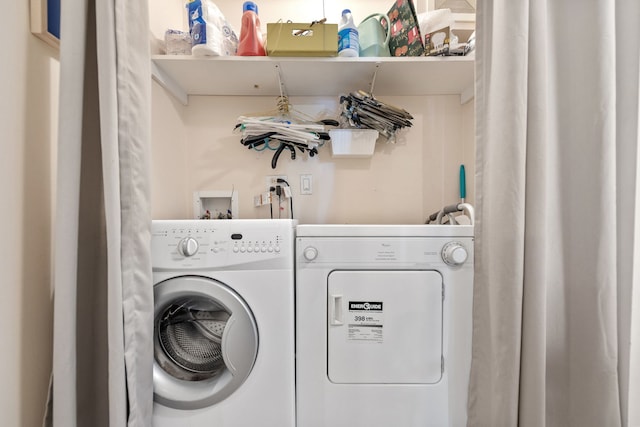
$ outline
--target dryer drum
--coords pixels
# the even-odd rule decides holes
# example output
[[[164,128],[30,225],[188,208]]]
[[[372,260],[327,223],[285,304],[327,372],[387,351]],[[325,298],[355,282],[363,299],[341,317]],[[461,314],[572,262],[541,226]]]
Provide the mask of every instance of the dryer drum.
[[[221,346],[222,338],[229,314],[224,311],[204,311],[192,310],[183,306],[171,305],[159,318],[156,325],[158,337],[163,352],[168,356],[171,361],[184,370],[197,374],[210,374],[209,377],[218,372],[224,365]]]

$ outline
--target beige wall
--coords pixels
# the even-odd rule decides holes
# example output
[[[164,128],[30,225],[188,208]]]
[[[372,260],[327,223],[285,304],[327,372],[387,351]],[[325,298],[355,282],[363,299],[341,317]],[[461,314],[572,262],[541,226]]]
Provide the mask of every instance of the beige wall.
[[[4,206],[0,211],[0,222],[3,226],[3,243],[0,250],[0,268],[2,272],[0,317],[2,350],[0,354],[0,376],[2,383],[0,390],[0,424],[9,427],[33,427],[41,425],[51,365],[52,329],[51,274],[51,247],[53,184],[53,162],[57,117],[57,91],[58,65],[55,51],[29,32],[29,1],[15,2],[0,15],[0,27],[8,38],[4,44],[0,83],[0,132],[2,139],[0,146],[0,192]]]
[[[154,84],[153,99],[153,174],[154,178],[153,209],[154,218],[194,218],[192,196],[195,191],[239,191],[239,218],[268,218],[271,214],[268,206],[256,208],[253,204],[254,196],[266,190],[265,178],[269,175],[286,175],[292,188],[295,217],[302,223],[423,223],[427,215],[459,200],[458,173],[460,164],[465,164],[468,177],[468,199],[473,200],[473,129],[474,111],[472,102],[461,106],[459,96],[381,97],[385,101],[403,107],[414,116],[413,126],[403,131],[398,143],[392,145],[381,139],[377,142],[374,156],[366,159],[333,159],[329,144],[320,148],[319,155],[312,158],[299,153],[294,161],[284,152],[275,170],[271,168],[272,151],[257,152],[240,145],[240,134],[232,132],[238,116],[266,112],[275,108],[275,99],[271,97],[224,97],[192,96],[187,107],[179,104],[159,86]],[[320,112],[319,117],[337,117],[339,113],[338,96],[309,98],[291,97],[291,104],[304,113]],[[313,195],[300,195],[300,176],[304,174],[313,176]]]
[[[0,148],[0,186],[4,204],[0,216],[5,232],[0,261],[3,277],[0,291],[3,350],[0,354],[0,411],[3,427],[29,427],[41,425],[51,363],[52,310],[51,297],[51,244],[54,189],[58,66],[55,51],[29,33],[29,2],[13,2],[10,10],[0,16],[0,26],[12,39],[4,45],[5,61],[0,69],[0,128],[3,138]],[[393,147],[380,146],[371,160],[331,160],[326,150],[314,161],[284,161],[276,173],[287,173],[293,186],[299,173],[312,173],[314,177],[314,196],[294,196],[303,221],[416,221],[441,205],[457,198],[457,166],[461,161],[466,166],[469,199],[473,200],[473,101],[461,106],[455,97],[419,97],[392,99],[416,115],[416,124],[409,132],[407,144]],[[271,107],[272,99],[220,98],[192,98],[189,108],[182,106],[154,83],[153,92],[153,214],[159,218],[191,217],[191,192],[200,189],[226,189],[237,182],[241,200],[240,212],[243,217],[265,216],[265,210],[255,210],[250,203],[253,192],[261,188],[264,175],[272,173],[268,159],[241,148],[238,136],[229,132],[237,114]],[[153,35],[161,38],[165,18],[156,16],[158,9],[180,23],[173,11],[182,12],[183,0],[163,0],[152,7],[152,22],[156,23]],[[362,206],[353,201],[353,193],[359,196],[361,186],[368,201]],[[640,342],[640,325],[635,324],[635,342]],[[393,194],[396,180],[399,194]],[[315,18],[317,9],[307,13]],[[302,99],[305,104],[319,101]],[[420,153],[419,162],[412,156]],[[402,187],[411,183],[410,191]],[[354,14],[365,14],[354,8]],[[636,410],[634,421],[640,419]]]
[[[193,218],[194,214],[192,198],[195,191],[238,191],[240,218],[269,218],[269,207],[254,208],[253,201],[255,196],[265,191],[265,176],[274,174],[287,176],[293,190],[294,213],[301,223],[422,223],[428,215],[447,205],[459,201],[458,174],[460,164],[465,164],[467,175],[467,199],[473,202],[474,166],[474,102],[461,105],[459,96],[379,97],[380,99],[405,108],[414,116],[413,127],[403,132],[399,144],[387,144],[382,140],[377,143],[374,156],[368,159],[332,159],[329,144],[321,148],[319,156],[312,158],[302,155],[292,162],[284,152],[275,171],[270,166],[272,152],[255,152],[240,145],[240,135],[232,132],[237,116],[274,110],[276,99],[269,97],[221,97],[191,96],[187,107],[180,104],[154,82],[153,97],[153,174],[154,178],[153,209],[154,218]],[[280,0],[263,4],[257,1],[263,27],[280,19],[313,20],[323,16],[323,2],[329,22],[338,22],[343,3],[329,1],[297,2]],[[154,39],[161,39],[167,28],[186,30],[186,17],[183,1],[162,0],[151,8],[151,27]],[[332,96],[311,98],[291,97],[291,105],[305,112],[326,113],[323,117],[337,117],[339,113],[338,94]],[[389,7],[389,1],[352,0],[348,5],[358,22],[372,12],[386,11]],[[215,2],[238,33],[242,9],[241,3],[223,0]],[[311,174],[313,178],[313,195],[300,195],[300,174]]]

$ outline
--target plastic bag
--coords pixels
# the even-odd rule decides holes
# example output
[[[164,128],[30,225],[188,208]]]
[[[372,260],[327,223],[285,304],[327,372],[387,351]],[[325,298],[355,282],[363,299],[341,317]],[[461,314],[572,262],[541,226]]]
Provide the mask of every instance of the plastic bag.
[[[165,53],[168,55],[191,55],[192,45],[192,40],[190,34],[182,31],[169,29],[165,33]]]
[[[189,28],[192,39],[192,54],[195,56],[231,56],[236,55],[238,43],[238,38],[235,32],[215,3],[208,0],[195,0],[187,4]]]
[[[457,38],[453,40],[455,36],[451,33],[451,28],[454,22],[452,13],[450,9],[438,9],[433,11],[418,14],[417,17],[421,33],[424,39],[423,42],[426,56],[432,56],[449,55],[450,48],[457,47]]]

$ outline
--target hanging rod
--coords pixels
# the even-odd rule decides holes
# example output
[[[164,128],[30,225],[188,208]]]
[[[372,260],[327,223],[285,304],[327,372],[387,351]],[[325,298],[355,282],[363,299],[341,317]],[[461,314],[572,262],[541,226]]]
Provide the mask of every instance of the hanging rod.
[[[380,65],[380,63],[376,63],[374,73],[372,77],[372,79],[369,86],[369,92],[373,97],[374,93],[375,83],[377,75]]]
[[[277,75],[279,91],[280,93],[280,97],[282,98],[286,96],[286,92],[282,76],[280,64],[276,64],[275,66],[275,70]]]

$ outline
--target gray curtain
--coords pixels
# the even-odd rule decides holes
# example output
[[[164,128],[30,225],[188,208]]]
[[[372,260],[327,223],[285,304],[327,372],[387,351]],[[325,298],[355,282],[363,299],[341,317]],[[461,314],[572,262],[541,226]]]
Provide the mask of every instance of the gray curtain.
[[[66,0],[62,2],[61,25],[59,136],[54,267],[54,355],[51,400],[45,424],[60,427],[93,426],[150,426],[152,402],[152,361],[153,301],[150,254],[150,79],[147,2],[143,1],[107,0]]]
[[[469,426],[548,426],[611,427],[629,424],[629,381],[632,289],[639,291],[633,280],[634,261],[639,259],[632,236],[637,235],[637,171],[640,2],[636,0],[542,1],[520,2],[499,0],[478,2],[476,88],[477,136],[476,179],[477,204],[473,352],[469,402]]]

